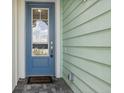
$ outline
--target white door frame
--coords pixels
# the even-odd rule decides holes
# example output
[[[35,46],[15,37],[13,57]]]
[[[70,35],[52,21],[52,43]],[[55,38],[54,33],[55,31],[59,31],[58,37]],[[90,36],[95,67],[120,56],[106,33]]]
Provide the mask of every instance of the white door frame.
[[[60,45],[60,0],[17,0],[18,2],[18,52],[17,50],[18,54],[18,69],[19,73],[18,71],[19,78],[25,78],[26,76],[26,68],[25,70],[26,65],[25,62],[26,64],[25,59],[25,42],[26,40],[25,35],[26,37],[25,32],[25,1],[45,2],[55,2],[55,34],[56,38],[55,36],[56,40],[55,38],[56,43],[54,44],[56,44],[55,55],[56,56],[55,59],[55,71],[56,75],[54,75],[58,78],[62,77],[61,76],[61,70],[60,55],[60,48],[61,50]]]

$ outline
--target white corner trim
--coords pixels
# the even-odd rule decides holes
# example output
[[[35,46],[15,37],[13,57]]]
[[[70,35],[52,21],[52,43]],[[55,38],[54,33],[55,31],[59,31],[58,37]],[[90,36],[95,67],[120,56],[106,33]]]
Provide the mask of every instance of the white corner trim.
[[[60,39],[61,41],[60,36],[60,0],[56,0],[55,3],[55,17],[56,15],[55,19],[56,17],[55,22],[55,26],[56,24],[55,29],[56,43],[56,69],[55,67],[56,71],[56,77],[59,78],[61,77],[61,65],[60,61],[61,63],[60,59],[60,55],[61,57],[60,52],[60,48],[61,50],[60,45]]]
[[[25,78],[25,0],[17,0],[18,2],[18,52],[17,50],[18,54],[18,66],[19,72],[18,75],[19,73],[19,78]]]
[[[17,0],[18,2],[18,52],[17,50],[18,56],[18,67],[19,73],[18,71],[19,77],[20,78],[24,78],[26,77],[26,73],[25,68],[26,70],[25,66],[26,68],[25,59],[25,40],[26,42],[25,38],[26,40],[25,35],[25,1],[32,1],[37,2],[35,1],[42,2],[55,2],[55,19],[56,17],[55,22],[55,29],[56,41],[55,39],[56,43],[56,46],[55,55],[56,53],[55,57],[56,55],[55,60],[55,74],[56,72],[55,76],[58,78],[62,77],[61,76],[61,70],[60,55],[60,0]]]
[[[17,58],[17,41],[18,43],[17,38],[17,0],[13,0],[12,3],[12,11],[13,9],[12,14],[13,15],[12,22],[12,41],[13,39],[12,44],[12,76],[13,74],[12,79],[12,91],[14,89],[17,84],[18,78],[18,71],[17,64],[18,66],[17,61],[18,63]]]

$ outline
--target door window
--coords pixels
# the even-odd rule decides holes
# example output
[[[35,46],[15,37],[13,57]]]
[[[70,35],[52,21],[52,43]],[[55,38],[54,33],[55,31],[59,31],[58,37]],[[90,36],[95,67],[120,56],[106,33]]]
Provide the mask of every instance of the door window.
[[[49,16],[49,12],[48,8],[32,8],[32,56],[48,56],[49,54],[49,18],[48,14]]]

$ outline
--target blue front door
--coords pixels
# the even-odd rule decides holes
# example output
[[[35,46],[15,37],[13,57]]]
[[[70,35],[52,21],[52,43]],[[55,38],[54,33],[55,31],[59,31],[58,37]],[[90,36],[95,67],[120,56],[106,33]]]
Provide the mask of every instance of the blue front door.
[[[42,3],[26,2],[26,76],[54,76],[55,74],[55,12],[54,3]]]

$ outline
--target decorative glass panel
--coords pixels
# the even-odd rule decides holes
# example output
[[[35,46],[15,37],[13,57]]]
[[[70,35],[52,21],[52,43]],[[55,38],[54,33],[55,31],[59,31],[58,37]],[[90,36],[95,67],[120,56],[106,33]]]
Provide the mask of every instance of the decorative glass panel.
[[[49,23],[48,18],[48,9],[46,8],[36,8],[34,9],[33,7],[32,12],[33,13],[32,16],[33,14],[32,21],[32,56],[48,56],[49,54],[49,28],[48,24],[49,26],[48,21]]]
[[[33,9],[33,19],[40,19],[40,11],[39,13],[38,9]]]

